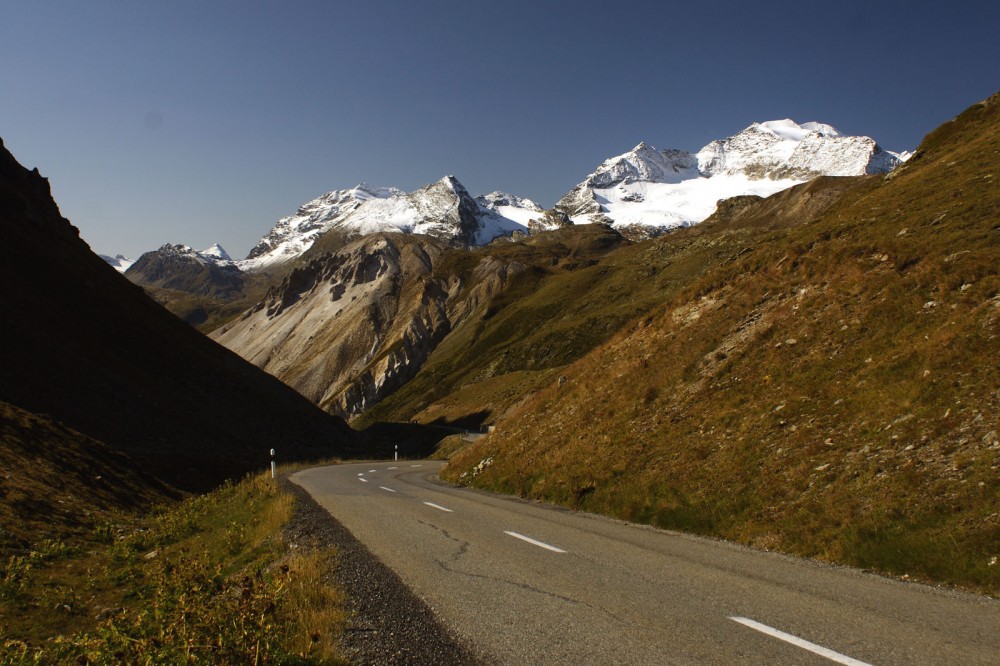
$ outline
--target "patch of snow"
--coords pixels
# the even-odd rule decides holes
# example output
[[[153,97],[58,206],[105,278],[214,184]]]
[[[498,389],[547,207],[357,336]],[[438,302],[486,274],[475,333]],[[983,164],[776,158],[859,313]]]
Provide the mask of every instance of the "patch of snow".
[[[121,273],[127,272],[128,268],[135,262],[121,254],[116,255],[112,257],[108,255],[99,254],[98,256]]]
[[[765,197],[802,182],[794,179],[754,179],[742,174],[692,178],[678,183],[663,183],[639,182],[619,185],[611,188],[593,190],[602,209],[600,213],[578,215],[571,218],[575,224],[590,223],[603,216],[611,219],[614,227],[637,225],[665,228],[689,226],[704,220],[714,212],[720,200],[742,195],[754,195]]]

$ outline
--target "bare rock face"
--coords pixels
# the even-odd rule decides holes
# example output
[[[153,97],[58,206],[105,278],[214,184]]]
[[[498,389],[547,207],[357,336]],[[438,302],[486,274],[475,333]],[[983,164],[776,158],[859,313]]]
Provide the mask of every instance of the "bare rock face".
[[[357,239],[335,253],[326,254],[290,272],[280,284],[270,288],[264,299],[237,321],[211,334],[216,340],[289,385],[327,411],[348,418],[359,415],[414,377],[428,356],[458,322],[499,291],[518,267],[485,256],[470,278],[475,286],[466,289],[459,278],[435,279],[433,269],[448,248],[444,242],[420,235],[380,233]]]

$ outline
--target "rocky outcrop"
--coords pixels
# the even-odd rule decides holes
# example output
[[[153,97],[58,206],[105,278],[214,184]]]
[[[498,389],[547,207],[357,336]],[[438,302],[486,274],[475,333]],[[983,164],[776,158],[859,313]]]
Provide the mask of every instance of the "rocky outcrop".
[[[355,240],[336,252],[327,253],[288,273],[281,283],[270,288],[263,300],[245,313],[241,319],[211,334],[216,340],[288,384],[327,411],[350,418],[362,413],[410,380],[453,327],[499,293],[511,277],[524,268],[517,263],[484,256],[468,276],[435,276],[435,268],[450,249],[444,242],[422,235],[380,233]]]

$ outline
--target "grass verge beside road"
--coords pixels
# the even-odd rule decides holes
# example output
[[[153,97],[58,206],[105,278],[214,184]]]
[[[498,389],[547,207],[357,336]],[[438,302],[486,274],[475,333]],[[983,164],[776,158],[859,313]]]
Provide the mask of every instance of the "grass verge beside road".
[[[345,663],[336,650],[345,620],[339,593],[325,582],[333,563],[329,550],[290,549],[281,539],[282,529],[293,514],[293,499],[264,473],[173,505],[162,506],[145,517],[122,515],[101,522],[89,537],[35,544],[31,549],[0,561],[0,663],[111,663],[316,664]]]

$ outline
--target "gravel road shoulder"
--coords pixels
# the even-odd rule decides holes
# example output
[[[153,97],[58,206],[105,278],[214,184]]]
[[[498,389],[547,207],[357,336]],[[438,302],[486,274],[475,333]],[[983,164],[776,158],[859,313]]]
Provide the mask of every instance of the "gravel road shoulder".
[[[335,550],[337,564],[333,573],[334,584],[344,593],[348,623],[341,642],[342,653],[354,664],[434,664],[443,666],[485,664],[490,662],[451,633],[436,619],[430,608],[410,591],[396,574],[375,557],[345,528],[313,500],[305,490],[285,478],[282,485],[295,497],[294,514],[284,531],[285,541],[294,547],[331,548]]]

